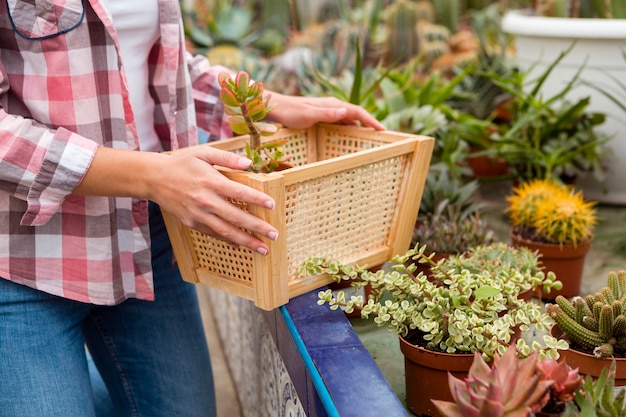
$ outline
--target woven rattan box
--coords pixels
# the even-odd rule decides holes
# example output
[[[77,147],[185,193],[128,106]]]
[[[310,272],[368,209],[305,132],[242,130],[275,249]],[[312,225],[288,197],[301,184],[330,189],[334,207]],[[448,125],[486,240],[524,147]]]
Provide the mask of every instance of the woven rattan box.
[[[329,276],[299,277],[298,268],[309,257],[323,257],[370,266],[380,265],[394,255],[405,252],[409,246],[430,162],[434,140],[430,137],[341,125],[320,124],[311,128],[300,130],[283,129],[266,140],[290,139],[283,148],[296,166],[287,170],[264,174],[223,170],[224,175],[262,191],[274,198],[278,208],[269,210],[235,201],[231,202],[272,224],[280,232],[278,241],[267,241],[270,251],[266,257],[245,248],[237,248],[187,227],[167,212],[163,213],[177,262],[186,281],[205,284],[253,301],[260,308],[270,310],[285,304],[292,298],[332,282]],[[247,135],[208,144],[238,153],[244,152]]]

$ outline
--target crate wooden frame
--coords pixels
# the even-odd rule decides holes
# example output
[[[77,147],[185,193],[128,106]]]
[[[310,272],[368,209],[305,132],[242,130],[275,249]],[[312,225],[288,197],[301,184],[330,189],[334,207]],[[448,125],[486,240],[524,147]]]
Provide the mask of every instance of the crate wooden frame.
[[[297,166],[290,169],[264,175],[223,169],[224,176],[267,193],[275,200],[277,209],[270,210],[236,201],[232,202],[276,227],[279,233],[278,241],[265,240],[270,248],[266,257],[243,247],[236,249],[221,241],[187,227],[167,212],[162,212],[182,276],[186,281],[205,284],[253,301],[260,308],[270,310],[285,304],[291,298],[332,282],[329,276],[301,277],[296,270],[307,257],[320,256],[361,265],[375,266],[408,249],[425,183],[434,143],[431,137],[343,125],[319,124],[311,128],[299,130],[283,129],[267,140],[289,139],[285,151]],[[210,143],[209,146],[241,153],[249,137],[245,136]]]

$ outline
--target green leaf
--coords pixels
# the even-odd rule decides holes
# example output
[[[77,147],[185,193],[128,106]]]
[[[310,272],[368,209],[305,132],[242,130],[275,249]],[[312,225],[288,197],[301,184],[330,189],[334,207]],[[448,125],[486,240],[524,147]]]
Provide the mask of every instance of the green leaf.
[[[485,285],[479,288],[474,292],[475,298],[476,300],[480,300],[492,297],[494,297],[500,294],[500,291],[494,287]]]

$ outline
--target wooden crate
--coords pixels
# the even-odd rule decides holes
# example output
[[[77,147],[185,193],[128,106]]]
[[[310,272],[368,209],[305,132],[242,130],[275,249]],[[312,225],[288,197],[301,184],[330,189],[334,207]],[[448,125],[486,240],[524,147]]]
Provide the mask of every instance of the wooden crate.
[[[280,233],[277,241],[265,240],[269,247],[269,255],[263,256],[246,248],[235,249],[226,243],[187,227],[167,212],[163,214],[175,255],[185,281],[205,284],[254,301],[258,307],[268,310],[284,305],[292,298],[331,282],[329,276],[301,277],[296,270],[309,257],[318,256],[364,265],[375,266],[408,249],[424,186],[434,143],[430,137],[340,125],[320,124],[309,129],[297,130],[283,129],[268,140],[290,138],[285,150],[296,166],[290,169],[269,174],[258,174],[223,169],[223,175],[269,194],[277,203],[276,210],[270,210],[236,201],[232,202],[273,225]],[[247,139],[246,135],[209,144],[218,148],[242,153]]]

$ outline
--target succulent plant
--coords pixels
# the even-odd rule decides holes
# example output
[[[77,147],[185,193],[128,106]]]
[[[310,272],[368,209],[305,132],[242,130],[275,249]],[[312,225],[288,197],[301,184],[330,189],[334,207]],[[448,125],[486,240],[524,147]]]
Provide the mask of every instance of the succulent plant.
[[[246,146],[246,153],[252,161],[252,170],[256,172],[270,172],[276,169],[287,160],[281,147],[285,142],[279,141],[261,143],[261,136],[270,136],[279,131],[280,125],[263,121],[266,117],[268,112],[274,107],[269,104],[270,94],[263,98],[264,90],[263,82],[252,82],[248,73],[244,71],[239,71],[234,80],[229,72],[219,73],[218,80],[221,87],[220,98],[224,104],[225,111],[228,116],[226,119],[234,133],[241,135],[248,134],[251,140]],[[261,152],[265,153],[266,159],[262,158]]]
[[[420,336],[426,349],[451,353],[469,353],[480,352],[487,360],[497,352],[503,352],[513,343],[521,356],[527,356],[531,349],[540,351],[542,357],[558,357],[557,350],[567,348],[567,344],[548,335],[543,338],[543,344],[535,340],[530,347],[522,337],[516,341],[517,331],[528,332],[533,325],[538,331],[547,331],[553,322],[537,303],[525,301],[519,297],[519,286],[507,285],[508,281],[523,279],[519,271],[505,266],[498,270],[487,270],[476,273],[466,269],[458,273],[448,273],[444,261],[435,264],[432,259],[435,254],[430,252],[426,246],[418,244],[403,255],[397,255],[383,268],[375,272],[356,265],[348,265],[322,258],[307,259],[298,271],[302,276],[329,274],[335,281],[350,280],[356,290],[368,285],[370,290],[367,299],[360,295],[354,295],[347,300],[343,291],[333,294],[332,290],[320,291],[318,305],[328,304],[331,309],[344,308],[346,314],[360,308],[362,318],[374,317],[374,322],[379,326],[384,326],[404,337],[410,334]],[[418,263],[429,263],[446,278],[433,283],[423,272],[415,273]]]
[[[537,370],[541,375],[541,380],[550,380],[554,382],[550,387],[548,400],[541,409],[542,413],[551,414],[561,413],[566,410],[566,405],[574,399],[576,393],[582,384],[583,378],[578,372],[578,369],[572,369],[564,362],[559,362],[553,359],[545,359],[537,361]]]
[[[548,400],[550,387],[554,384],[553,380],[542,378],[542,374],[537,369],[537,360],[538,352],[531,353],[527,358],[520,360],[514,348],[509,348],[501,355],[495,354],[491,368],[480,354],[475,354],[474,360],[467,377],[463,380],[449,374],[449,381],[450,389],[454,402],[436,400],[432,401],[444,417],[529,417],[532,412],[541,410]]]
[[[450,256],[445,262],[445,270],[449,273],[460,273],[464,268],[473,273],[491,272],[495,274],[499,271],[506,270],[517,270],[519,274],[512,275],[505,280],[504,285],[511,286],[518,286],[520,293],[528,291],[534,292],[540,290],[547,293],[552,289],[560,290],[563,284],[557,280],[553,272],[544,273],[539,265],[539,259],[538,254],[525,247],[514,247],[502,242],[495,242],[490,244],[482,244],[471,248],[466,252]],[[435,277],[442,275],[434,273]]]
[[[555,321],[574,346],[583,351],[592,352],[596,357],[603,358],[611,357],[615,354],[626,354],[626,271],[622,270],[618,272],[609,272],[607,282],[607,286],[597,293],[584,297],[575,297],[569,300],[562,296],[557,296],[554,304],[546,304],[545,310]]]
[[[431,250],[435,252],[451,254],[462,253],[475,246],[493,242],[494,234],[488,223],[481,215],[479,211],[471,212],[463,211],[460,203],[454,204],[444,199],[434,211],[423,216],[420,225],[414,229],[412,243],[426,242]]]
[[[574,404],[568,403],[565,411],[561,417],[621,417],[626,416],[626,390],[622,389],[615,390],[615,384],[616,362],[613,360],[610,366],[603,369],[599,377],[595,380],[590,376],[586,376],[583,381],[580,389],[575,393]]]
[[[515,186],[512,195],[507,197],[507,207],[506,211],[516,231],[525,238],[539,242],[576,245],[593,237],[593,228],[597,221],[595,206],[595,202],[585,201],[581,192],[550,179],[535,179]]]

